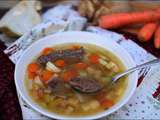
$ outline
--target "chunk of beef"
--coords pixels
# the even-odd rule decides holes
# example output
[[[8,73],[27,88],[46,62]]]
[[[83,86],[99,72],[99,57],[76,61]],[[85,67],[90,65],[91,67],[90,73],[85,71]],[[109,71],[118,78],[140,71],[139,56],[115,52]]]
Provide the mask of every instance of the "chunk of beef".
[[[65,50],[60,50],[54,51],[48,54],[49,55],[44,55],[40,56],[37,60],[38,63],[42,65],[46,64],[48,61],[55,61],[59,59],[63,59],[67,61],[66,62],[70,63],[74,63],[78,62],[83,59],[84,55],[85,51],[84,53],[84,49],[82,46],[80,49],[74,50],[67,49]]]
[[[88,77],[79,77],[81,76],[73,78],[69,81],[69,84],[74,88],[80,91],[80,92],[89,93],[93,93],[98,91],[102,89],[102,86],[99,82],[92,78]]]
[[[52,91],[53,94],[60,97],[65,98],[67,97],[66,94],[67,96],[66,91],[67,93],[67,88],[65,87],[65,83],[63,82],[64,81],[56,77],[55,77],[51,79],[48,84],[48,88]]]

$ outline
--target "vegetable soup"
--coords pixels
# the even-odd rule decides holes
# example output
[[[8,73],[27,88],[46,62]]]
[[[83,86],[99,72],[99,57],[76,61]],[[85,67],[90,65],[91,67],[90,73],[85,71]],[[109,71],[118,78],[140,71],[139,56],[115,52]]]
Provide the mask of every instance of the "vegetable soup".
[[[116,84],[111,84],[111,78],[116,74],[125,70],[125,68],[121,61],[114,55],[108,51],[103,48],[90,44],[85,44],[73,43],[71,44],[64,44],[55,46],[48,48],[43,49],[37,57],[27,66],[26,75],[26,79],[25,81],[28,92],[32,99],[39,105],[48,111],[56,113],[61,115],[76,116],[81,116],[95,114],[103,111],[110,108],[120,100],[124,93],[127,85],[127,77],[124,77],[118,80]]]

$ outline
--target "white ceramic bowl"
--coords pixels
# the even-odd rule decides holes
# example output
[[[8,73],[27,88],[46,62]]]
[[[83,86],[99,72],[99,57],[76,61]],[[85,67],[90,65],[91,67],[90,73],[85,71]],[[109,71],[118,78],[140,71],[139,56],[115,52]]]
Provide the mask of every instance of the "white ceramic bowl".
[[[136,88],[137,81],[138,76],[137,72],[135,72],[129,75],[128,80],[128,85],[124,94],[121,100],[112,107],[110,109],[106,110],[103,112],[93,115],[84,116],[78,117],[71,117],[59,115],[56,114],[48,111],[42,108],[37,104],[29,97],[28,93],[24,84],[25,71],[27,66],[32,60],[32,59],[40,53],[40,51],[46,47],[50,47],[58,44],[67,43],[88,43],[97,45],[102,47],[116,55],[123,63],[127,69],[135,66],[135,64],[130,55],[120,46],[115,42],[99,35],[87,32],[74,32],[70,31],[72,32],[67,32],[59,33],[45,37],[32,44],[24,53],[20,58],[16,65],[15,72],[15,81],[17,89],[23,99],[34,109],[42,114],[52,118],[61,119],[70,119],[68,120],[75,119],[96,119],[110,114],[114,112],[127,103],[127,102],[133,94]]]

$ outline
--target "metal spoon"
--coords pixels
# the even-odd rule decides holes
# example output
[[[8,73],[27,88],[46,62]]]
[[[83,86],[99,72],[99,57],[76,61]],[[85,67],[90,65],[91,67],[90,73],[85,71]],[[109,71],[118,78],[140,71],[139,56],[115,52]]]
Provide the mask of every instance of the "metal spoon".
[[[114,83],[119,79],[124,76],[135,71],[146,67],[150,67],[158,63],[160,63],[160,59],[154,59],[154,60],[144,63],[135,67],[129,69],[124,72],[118,74],[112,78],[112,82]]]
[[[71,79],[69,83],[71,87],[75,89],[76,91],[87,94],[96,93],[102,89],[103,89],[103,86],[99,85],[101,84],[95,81],[94,83],[92,80],[83,78],[78,78],[77,80],[73,80],[73,82]],[[144,67],[149,67],[156,64],[156,63],[160,63],[160,59],[157,59],[150,61],[137,66],[127,70],[125,72],[121,73],[118,74],[111,79],[111,83],[114,83],[122,77],[126,75],[139,69],[146,68]],[[83,81],[83,82],[79,80],[80,79],[84,80]],[[80,84],[80,86],[76,86],[79,84]],[[85,86],[87,86],[87,90],[86,88]],[[91,88],[88,86],[92,86]],[[96,87],[97,85],[98,87],[97,89]],[[95,87],[93,87],[94,85]]]

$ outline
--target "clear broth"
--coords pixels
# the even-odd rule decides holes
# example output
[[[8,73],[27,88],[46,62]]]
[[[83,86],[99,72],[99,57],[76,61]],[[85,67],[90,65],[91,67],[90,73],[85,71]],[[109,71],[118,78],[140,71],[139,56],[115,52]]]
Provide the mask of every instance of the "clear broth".
[[[34,95],[33,90],[30,89],[30,81],[27,74],[26,75],[25,84],[30,97],[32,98],[32,100],[43,108],[49,111],[50,112],[56,113],[61,115],[74,116],[80,116],[96,114],[110,108],[105,108],[101,106],[101,105],[96,108],[95,108],[92,106],[96,106],[93,101],[97,101],[97,98],[98,94],[104,94],[102,95],[106,97],[105,98],[112,100],[114,103],[115,104],[121,99],[124,93],[127,86],[127,77],[124,77],[119,80],[116,84],[112,85],[110,85],[108,81],[116,74],[125,70],[125,68],[122,62],[112,53],[108,51],[101,47],[95,45],[89,44],[80,44],[74,43],[72,44],[64,44],[53,46],[54,50],[68,49],[69,48],[72,46],[83,46],[83,47],[86,52],[84,60],[85,61],[87,55],[90,54],[97,54],[102,57],[104,58],[105,56],[106,61],[111,61],[115,63],[118,67],[118,72],[114,73],[116,72],[113,73],[104,66],[102,65],[92,64],[87,61],[88,65],[94,69],[98,69],[101,73],[101,77],[104,79],[105,77],[105,80],[100,81],[104,84],[106,84],[106,87],[99,93],[91,95],[87,94],[79,93],[71,88],[71,97],[69,97],[66,99],[59,98],[52,93],[45,93],[43,99],[39,99],[35,98],[35,93]],[[68,107],[65,108],[63,105],[64,102],[64,104],[69,101],[73,103],[74,103],[70,108]],[[77,104],[77,94],[81,96],[84,100],[86,102],[78,102]],[[90,109],[85,106],[89,106],[89,103],[93,108],[92,110],[90,107]],[[72,107],[74,107],[74,111],[73,112],[69,112],[73,110]],[[36,61],[37,57],[35,59],[31,62]],[[81,70],[82,72],[86,70]],[[73,66],[68,66],[71,67]],[[68,68],[63,68],[66,69]],[[33,82],[32,85],[33,87]],[[92,102],[94,103],[90,103],[91,102]],[[58,104],[60,105],[55,105]],[[69,109],[68,111],[66,110]]]

